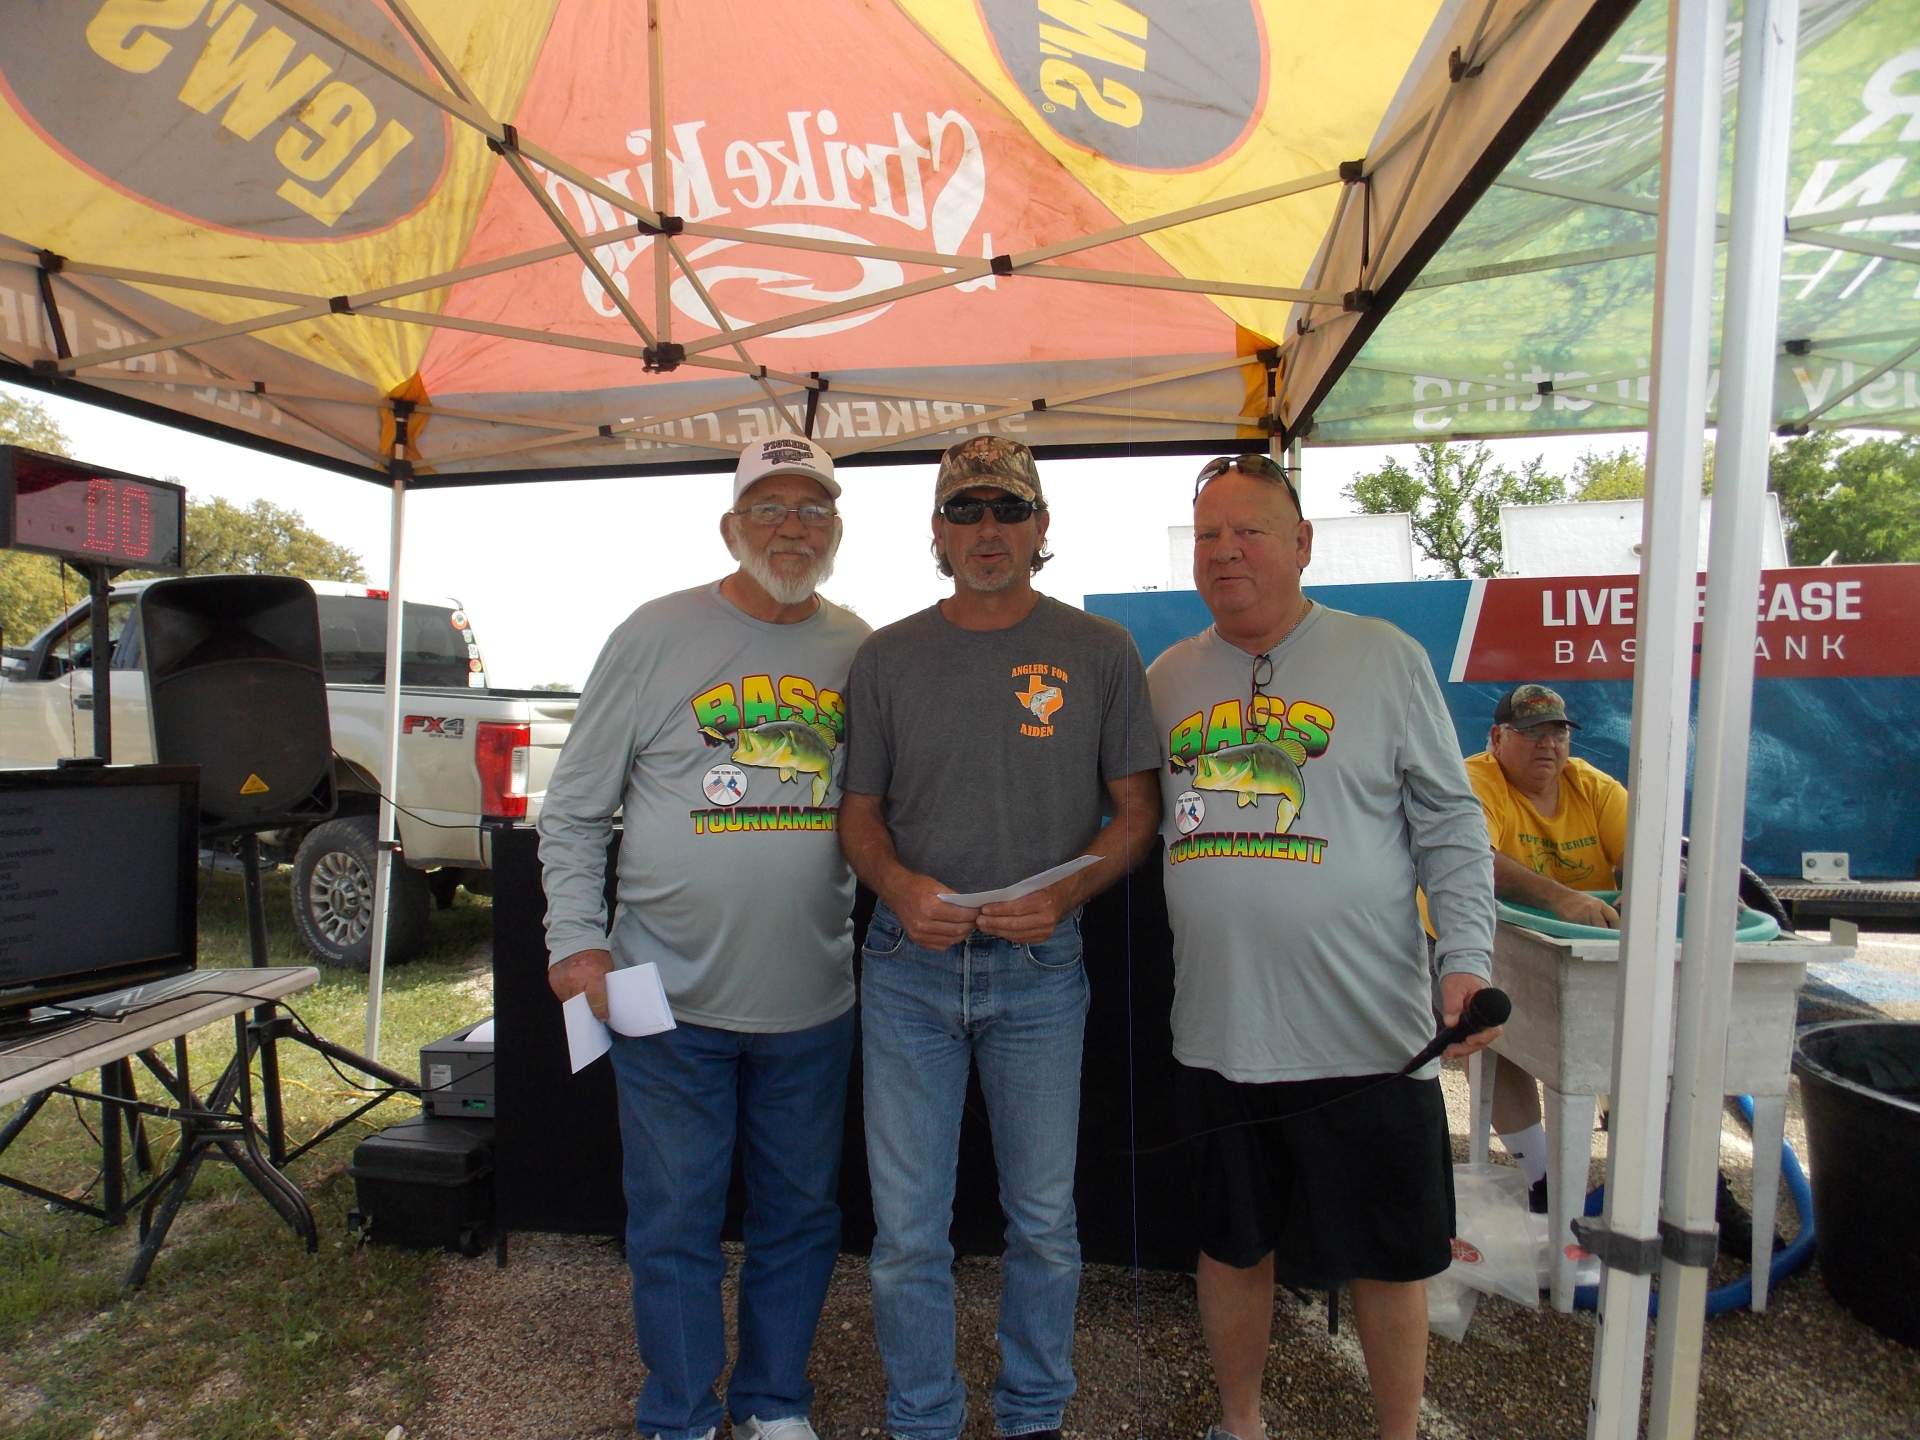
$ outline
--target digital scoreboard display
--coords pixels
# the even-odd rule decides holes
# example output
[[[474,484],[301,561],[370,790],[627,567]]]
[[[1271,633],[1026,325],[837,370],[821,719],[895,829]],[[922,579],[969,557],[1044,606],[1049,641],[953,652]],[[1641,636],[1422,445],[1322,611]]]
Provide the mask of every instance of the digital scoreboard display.
[[[183,568],[185,488],[12,446],[0,446],[0,547],[47,553],[77,564],[176,572]]]

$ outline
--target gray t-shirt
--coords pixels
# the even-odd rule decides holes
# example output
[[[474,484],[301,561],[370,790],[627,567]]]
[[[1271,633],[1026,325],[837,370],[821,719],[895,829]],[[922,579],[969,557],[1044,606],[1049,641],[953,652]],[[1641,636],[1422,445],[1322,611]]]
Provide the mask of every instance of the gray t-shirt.
[[[822,1024],[853,1004],[851,914],[854,883],[837,842],[847,667],[870,627],[849,612],[825,601],[807,620],[788,625],[755,621],[721,597],[717,583],[663,597],[639,608],[612,634],[595,665],[546,795],[540,821],[550,964],[584,949],[609,947],[621,966],[655,961],[677,1019],[730,1030],[777,1033]],[[624,808],[615,920],[609,937],[603,894],[606,852],[613,816]]]
[[[1455,732],[1424,650],[1387,622],[1317,606],[1272,654],[1274,672],[1257,705],[1251,700],[1254,658],[1209,630],[1169,648],[1149,671],[1158,737],[1169,764],[1162,769],[1164,874],[1175,943],[1174,1053],[1181,1062],[1246,1082],[1290,1081],[1396,1070],[1435,1034],[1427,954],[1414,888],[1424,886],[1435,922],[1441,971],[1489,975],[1493,919],[1492,864],[1483,813],[1466,777]]]
[[[1072,858],[1100,831],[1108,781],[1155,768],[1160,760],[1139,652],[1128,632],[1114,624],[1042,595],[1029,616],[1007,630],[971,631],[947,622],[937,605],[875,632],[856,656],[848,685],[850,745],[845,785],[853,793],[884,796],[887,825],[901,863],[962,893],[997,888]]]

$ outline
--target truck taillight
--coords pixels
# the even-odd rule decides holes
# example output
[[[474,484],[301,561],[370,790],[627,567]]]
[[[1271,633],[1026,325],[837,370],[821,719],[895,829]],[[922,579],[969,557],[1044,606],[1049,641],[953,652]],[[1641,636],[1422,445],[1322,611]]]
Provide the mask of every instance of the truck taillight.
[[[488,818],[525,818],[527,811],[527,789],[531,740],[531,725],[480,721],[478,726],[476,762],[481,784],[481,812]]]

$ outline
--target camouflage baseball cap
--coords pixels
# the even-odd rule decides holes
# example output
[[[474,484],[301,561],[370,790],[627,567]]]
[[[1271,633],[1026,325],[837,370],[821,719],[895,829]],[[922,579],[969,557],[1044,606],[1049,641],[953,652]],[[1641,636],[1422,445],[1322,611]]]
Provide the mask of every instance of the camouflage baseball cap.
[[[936,483],[935,510],[957,491],[973,487],[994,487],[1020,498],[1043,505],[1044,497],[1032,452],[1021,442],[994,435],[981,435],[949,446],[941,458]]]
[[[1580,728],[1567,714],[1563,699],[1559,693],[1544,685],[1529,683],[1516,687],[1501,698],[1494,711],[1493,723],[1524,730],[1548,723],[1565,723],[1574,728]]]

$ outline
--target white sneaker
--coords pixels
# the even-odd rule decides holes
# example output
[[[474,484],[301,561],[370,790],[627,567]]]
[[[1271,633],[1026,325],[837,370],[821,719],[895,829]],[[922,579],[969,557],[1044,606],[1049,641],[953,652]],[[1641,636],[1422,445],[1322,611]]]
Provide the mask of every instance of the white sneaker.
[[[733,1440],[819,1440],[817,1434],[805,1416],[789,1416],[766,1421],[751,1416],[743,1422],[736,1422],[732,1429]]]

